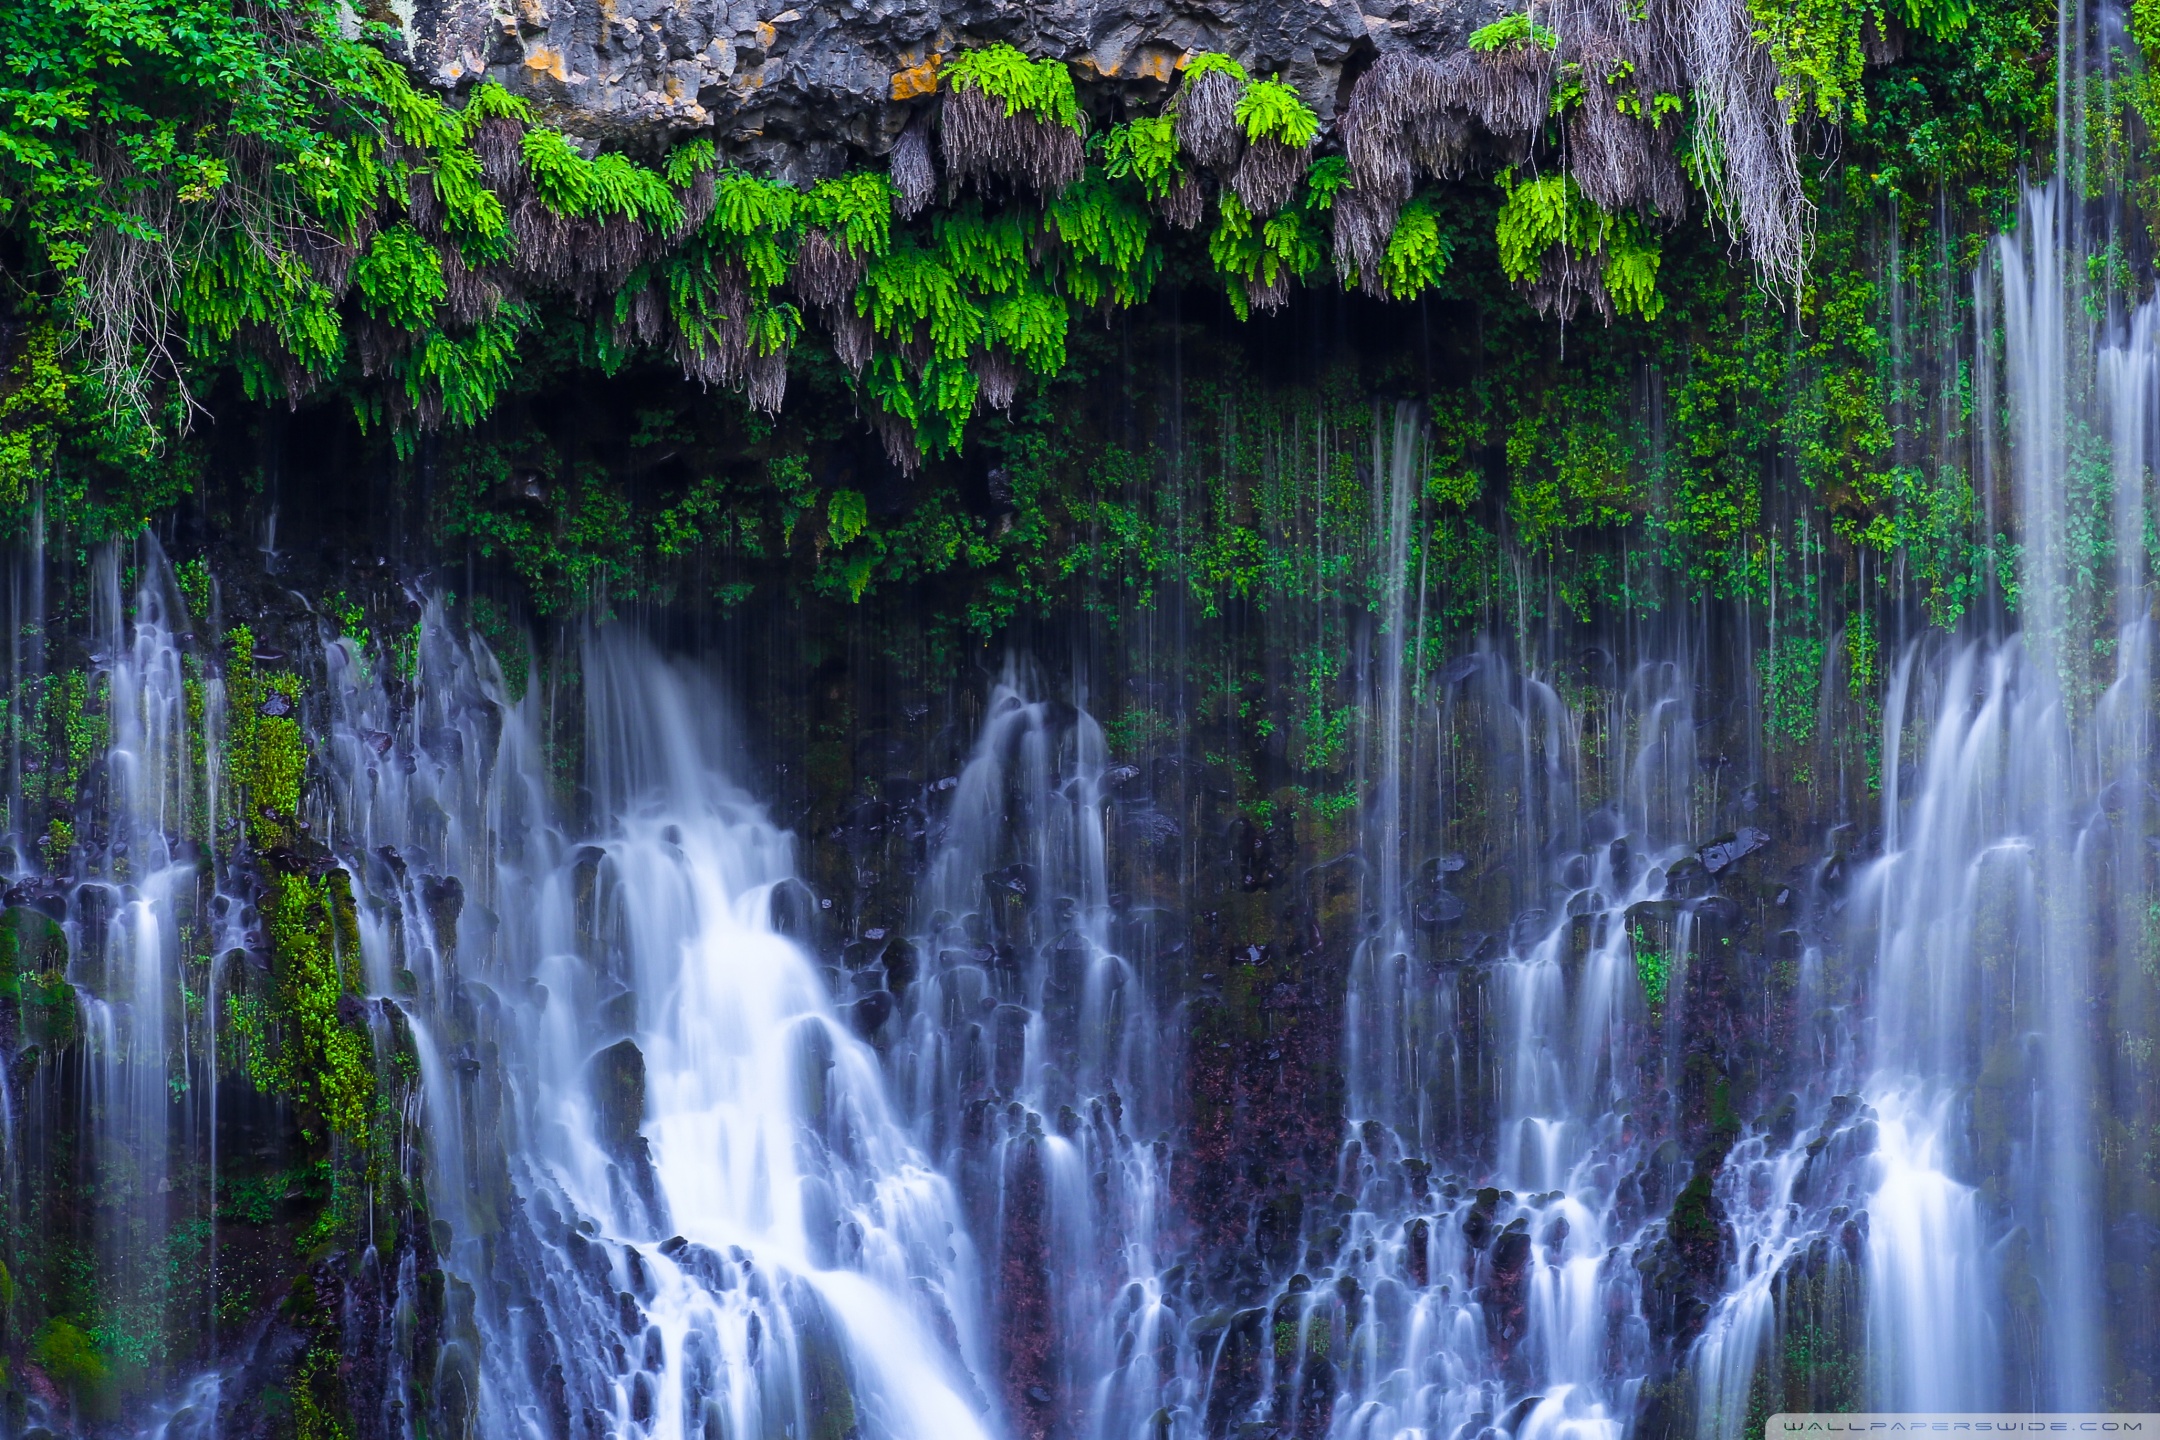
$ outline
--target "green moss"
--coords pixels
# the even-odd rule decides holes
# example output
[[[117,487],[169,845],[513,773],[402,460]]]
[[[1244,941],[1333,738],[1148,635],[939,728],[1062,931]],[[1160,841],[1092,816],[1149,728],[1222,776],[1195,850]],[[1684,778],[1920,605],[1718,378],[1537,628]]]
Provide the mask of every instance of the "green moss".
[[[112,1368],[86,1331],[65,1318],[52,1318],[43,1323],[32,1338],[29,1353],[43,1371],[67,1392],[80,1411],[89,1418],[107,1418],[115,1400],[111,1388]]]
[[[348,1026],[339,1015],[339,998],[357,993],[353,971],[359,961],[358,934],[348,879],[340,870],[316,879],[291,873],[271,876],[263,913],[272,951],[275,1009],[268,1014],[245,1003],[229,1003],[228,1016],[247,1039],[249,1073],[259,1089],[291,1097],[316,1112],[332,1132],[366,1146],[375,1107],[376,1081],[373,1046],[367,1030]]]
[[[258,851],[280,850],[292,844],[309,757],[299,714],[303,691],[299,677],[288,673],[266,674],[257,666],[253,633],[243,625],[227,633],[225,770],[242,831]]]

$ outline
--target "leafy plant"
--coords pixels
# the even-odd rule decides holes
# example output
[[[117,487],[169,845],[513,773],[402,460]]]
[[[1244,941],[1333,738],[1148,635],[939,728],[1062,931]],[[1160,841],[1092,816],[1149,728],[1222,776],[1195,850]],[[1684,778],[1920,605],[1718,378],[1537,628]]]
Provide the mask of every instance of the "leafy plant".
[[[1237,103],[1235,117],[1250,141],[1275,140],[1293,149],[1307,149],[1317,133],[1319,124],[1317,115],[1295,90],[1277,78],[1249,84]]]
[[[1228,75],[1241,85],[1249,82],[1249,76],[1243,66],[1231,56],[1216,52],[1200,52],[1185,58],[1180,67],[1184,84],[1189,85],[1210,74],[1219,73]]]
[[[955,92],[979,91],[1004,101],[1006,115],[1027,114],[1040,121],[1078,131],[1084,128],[1070,71],[1056,60],[1032,60],[1011,45],[1001,43],[961,54],[941,71],[946,84]]]
[[[1381,282],[1387,294],[1396,301],[1408,300],[1438,285],[1452,255],[1452,240],[1443,227],[1439,205],[1429,197],[1418,196],[1407,203],[1399,213],[1381,264]]]
[[[1472,32],[1467,43],[1474,52],[1491,53],[1522,45],[1530,45],[1549,51],[1557,49],[1559,37],[1556,32],[1534,21],[1529,10],[1506,14]]]
[[[1144,117],[1112,127],[1102,138],[1100,149],[1103,161],[1103,172],[1110,178],[1137,182],[1150,200],[1160,200],[1173,189],[1179,176],[1179,149],[1173,118],[1166,116]]]

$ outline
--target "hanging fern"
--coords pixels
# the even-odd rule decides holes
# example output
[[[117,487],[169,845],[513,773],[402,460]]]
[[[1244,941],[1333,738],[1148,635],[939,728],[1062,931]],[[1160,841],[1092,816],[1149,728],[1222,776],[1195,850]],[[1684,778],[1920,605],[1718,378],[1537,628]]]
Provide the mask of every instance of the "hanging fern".
[[[1135,201],[1101,171],[1094,171],[1051,203],[1047,216],[1050,227],[1069,252],[1063,277],[1067,291],[1079,304],[1092,308],[1110,304],[1128,308],[1145,302],[1164,263],[1160,247],[1152,241],[1152,222],[1146,208]]]
[[[1012,46],[1001,43],[964,53],[944,68],[942,75],[950,89],[957,94],[979,91],[1003,101],[1007,118],[1022,114],[1075,131],[1083,130],[1083,122],[1070,72],[1063,64],[1053,60],[1034,61]]]
[[[362,306],[371,316],[401,328],[415,330],[427,328],[448,292],[441,259],[433,245],[404,223],[379,232],[354,268],[354,279],[362,298]]]
[[[882,255],[889,244],[897,188],[886,174],[870,171],[855,171],[840,177],[818,182],[801,204],[801,221],[833,234],[858,256]]]
[[[1557,48],[1560,39],[1555,31],[1537,23],[1527,11],[1509,13],[1473,32],[1467,41],[1472,51],[1488,54],[1525,46],[1551,51]]]
[[[1180,150],[1173,116],[1144,117],[1111,128],[1100,145],[1105,174],[1114,179],[1130,179],[1139,185],[1149,200],[1161,200],[1175,188],[1182,174],[1179,162]]]
[[[1318,115],[1293,88],[1277,78],[1249,84],[1237,103],[1234,114],[1248,141],[1272,140],[1294,149],[1308,148],[1319,129]]]
[[[1439,207],[1429,196],[1418,196],[1407,202],[1399,213],[1380,264],[1381,286],[1391,299],[1408,301],[1438,284],[1451,258],[1452,240],[1442,225]]]

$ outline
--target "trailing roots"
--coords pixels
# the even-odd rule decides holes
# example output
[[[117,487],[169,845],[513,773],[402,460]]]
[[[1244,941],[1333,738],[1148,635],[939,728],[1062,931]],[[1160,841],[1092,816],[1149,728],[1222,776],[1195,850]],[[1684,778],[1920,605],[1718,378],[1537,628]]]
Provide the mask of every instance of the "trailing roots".
[[[1182,84],[1177,100],[1176,133],[1180,147],[1196,164],[1229,175],[1238,162],[1246,140],[1235,113],[1242,86],[1233,76],[1218,69]]]
[[[1081,134],[1059,123],[1042,121],[1022,111],[1007,113],[1006,102],[979,88],[951,92],[944,101],[940,122],[948,195],[956,195],[970,179],[982,184],[995,176],[1021,181],[1044,196],[1056,195],[1081,178],[1086,155]]]
[[[1746,0],[1670,0],[1683,8],[1688,54],[1695,75],[1698,137],[1694,178],[1706,196],[1713,213],[1748,252],[1766,289],[1798,295],[1811,250],[1813,209],[1801,186],[1796,128],[1790,105],[1777,95],[1778,74],[1767,48],[1756,41]]]
[[[1248,144],[1231,183],[1238,197],[1256,216],[1272,214],[1290,201],[1310,165],[1310,149],[1290,146],[1278,140],[1266,137]]]
[[[935,199],[938,183],[936,165],[930,140],[927,116],[919,113],[903,130],[895,142],[890,157],[891,177],[899,193],[894,207],[902,219],[913,218]]]

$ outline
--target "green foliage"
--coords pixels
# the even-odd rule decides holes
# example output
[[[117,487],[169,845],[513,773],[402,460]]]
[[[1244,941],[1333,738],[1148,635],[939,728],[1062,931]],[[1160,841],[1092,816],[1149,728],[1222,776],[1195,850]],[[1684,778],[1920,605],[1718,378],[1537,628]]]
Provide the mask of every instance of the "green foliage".
[[[1250,141],[1272,139],[1292,149],[1308,148],[1318,131],[1319,121],[1316,113],[1295,90],[1277,78],[1249,84],[1236,104],[1235,117]]]
[[[408,224],[399,224],[378,232],[355,267],[354,278],[362,297],[362,306],[369,314],[401,328],[417,330],[427,327],[448,292],[440,258],[432,246]]]
[[[1558,173],[1521,181],[1508,174],[1501,179],[1508,195],[1495,224],[1502,273],[1517,283],[1529,283],[1541,277],[1547,255],[1562,246],[1580,258],[1604,254],[1602,284],[1617,313],[1655,320],[1664,307],[1656,286],[1662,249],[1636,216],[1607,214],[1583,196],[1571,177]]]
[[[1489,53],[1526,44],[1550,51],[1558,47],[1558,35],[1553,30],[1537,23],[1526,10],[1506,14],[1471,33],[1468,43],[1473,52]]]
[[[888,175],[871,171],[853,171],[841,177],[819,181],[804,200],[801,211],[803,222],[834,234],[851,252],[865,256],[883,254],[889,244],[896,190]]]
[[[1229,188],[1219,194],[1217,226],[1209,238],[1209,255],[1217,272],[1225,278],[1227,296],[1240,319],[1248,319],[1255,288],[1272,290],[1287,279],[1302,279],[1318,268],[1325,252],[1325,234],[1317,217],[1321,203],[1308,187],[1301,202],[1295,202],[1264,221],[1252,214]]]
[[[1101,137],[1100,150],[1104,172],[1111,180],[1129,180],[1139,185],[1148,199],[1160,200],[1174,189],[1181,173],[1179,145],[1172,116],[1143,117],[1114,126]]]
[[[1162,268],[1163,254],[1154,238],[1151,214],[1128,189],[1092,167],[1084,177],[1050,202],[1048,209],[1049,226],[1068,251],[1063,276],[1067,292],[1082,306],[1130,308],[1145,303]]]
[[[107,1389],[111,1380],[111,1367],[89,1334],[67,1319],[55,1317],[44,1322],[31,1338],[30,1355],[53,1381],[64,1388],[87,1415],[102,1416],[110,1404]]]
[[[299,717],[300,679],[292,674],[263,674],[256,661],[252,631],[243,625],[227,633],[226,697],[228,710],[225,768],[243,833],[258,850],[276,850],[291,843],[307,764],[307,748]]]
[[[1666,949],[1653,941],[1644,922],[1636,921],[1631,932],[1632,946],[1638,977],[1647,1007],[1654,1021],[1662,1016],[1672,973],[1672,960]]]
[[[1381,265],[1381,282],[1387,294],[1397,301],[1409,300],[1438,285],[1452,255],[1452,239],[1444,227],[1439,205],[1429,197],[1419,195],[1404,205],[1398,216]]]
[[[956,93],[978,90],[1004,102],[1006,115],[1026,114],[1042,122],[1080,131],[1085,127],[1070,73],[1063,63],[1048,59],[1035,62],[1010,45],[1000,43],[961,54],[941,71],[946,84]]]
[[[317,880],[293,873],[272,876],[264,914],[272,952],[278,1023],[276,1052],[250,1067],[259,1088],[296,1099],[316,1110],[334,1133],[364,1145],[373,1115],[376,1083],[373,1048],[367,1032],[348,1026],[339,1014],[339,998],[358,993],[350,973],[359,963],[359,936],[347,877],[337,870]]]
[[[1181,64],[1183,83],[1188,86],[1209,74],[1219,73],[1228,75],[1241,85],[1247,83],[1250,77],[1242,65],[1231,56],[1216,52],[1201,52],[1186,57]]]

